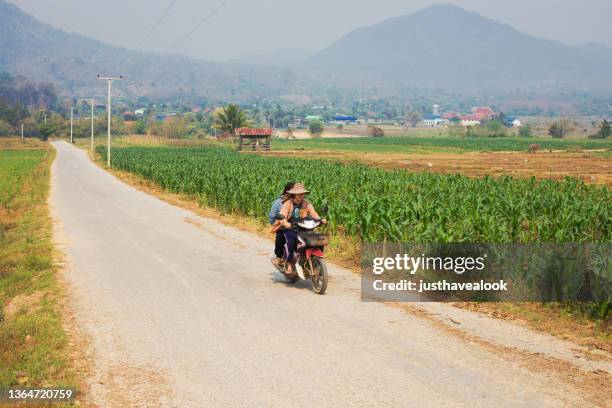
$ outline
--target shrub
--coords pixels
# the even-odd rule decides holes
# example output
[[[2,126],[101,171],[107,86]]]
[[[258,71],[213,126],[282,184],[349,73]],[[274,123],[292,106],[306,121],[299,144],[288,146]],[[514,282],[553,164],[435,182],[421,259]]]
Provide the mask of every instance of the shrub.
[[[368,134],[369,132],[370,136],[377,137],[383,137],[384,135],[384,130],[381,128],[376,126],[368,125]]]
[[[168,138],[176,139],[187,136],[190,131],[189,126],[187,122],[184,118],[175,117],[171,117],[162,122],[156,122],[150,126],[150,130],[151,134]]]
[[[520,128],[518,134],[520,137],[524,137],[527,138],[532,137],[532,131],[531,127],[528,123],[524,123],[526,124],[521,127]]]
[[[496,120],[492,120],[482,125],[472,126],[468,126],[466,133],[466,137],[487,137],[491,138],[500,137],[506,137],[506,129],[500,121]]]
[[[575,130],[575,123],[571,119],[563,118],[553,122],[550,126],[548,132],[549,135],[554,138],[562,138],[566,136],[571,131]]]
[[[611,128],[609,123],[605,118],[600,125],[600,129],[597,133],[593,135],[589,135],[590,140],[591,139],[606,139],[610,136],[611,132]]]
[[[133,129],[134,133],[138,135],[145,135],[147,132],[147,128],[146,123],[142,120],[140,120],[136,122]]]
[[[309,126],[309,130],[310,134],[314,137],[320,137],[324,130],[324,123],[319,120],[314,120],[310,122]]]
[[[7,122],[3,120],[0,119],[0,136],[8,136],[14,134],[14,130],[12,126]]]
[[[46,141],[51,136],[55,134],[57,129],[55,125],[56,124],[50,123],[42,123],[38,125],[38,131],[40,135],[41,140]]]

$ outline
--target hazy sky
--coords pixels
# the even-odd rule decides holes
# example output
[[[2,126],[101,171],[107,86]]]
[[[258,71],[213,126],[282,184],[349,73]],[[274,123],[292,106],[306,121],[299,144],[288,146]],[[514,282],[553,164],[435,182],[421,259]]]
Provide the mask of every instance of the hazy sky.
[[[441,1],[423,0],[396,1],[392,0],[227,0],[227,4],[174,51],[210,60],[224,60],[246,56],[265,54],[284,48],[300,47],[316,50],[324,47],[355,28],[376,23],[388,18],[410,13]],[[508,24],[526,33],[571,44],[590,42],[598,42],[612,47],[612,0],[448,0],[442,2],[456,5]],[[85,35],[116,45],[134,48],[173,0],[8,0],[37,18],[58,28]],[[220,4],[222,0],[177,0],[167,17],[141,48],[163,53]]]

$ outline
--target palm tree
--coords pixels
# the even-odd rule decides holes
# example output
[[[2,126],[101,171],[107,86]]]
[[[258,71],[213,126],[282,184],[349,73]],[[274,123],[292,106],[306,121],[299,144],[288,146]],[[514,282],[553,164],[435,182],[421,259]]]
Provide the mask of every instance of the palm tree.
[[[245,112],[237,104],[230,104],[225,107],[215,114],[215,127],[224,132],[234,135],[237,128],[244,127],[249,127],[250,123]]]

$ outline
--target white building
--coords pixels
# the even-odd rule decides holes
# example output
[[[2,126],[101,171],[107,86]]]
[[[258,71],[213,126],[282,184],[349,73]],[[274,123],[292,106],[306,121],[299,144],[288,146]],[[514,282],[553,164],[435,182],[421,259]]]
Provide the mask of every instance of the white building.
[[[448,125],[449,121],[446,119],[442,118],[438,115],[432,114],[427,114],[423,116],[423,118],[422,122],[424,126],[431,127],[435,127]]]
[[[476,117],[472,115],[467,115],[469,116],[464,116],[460,117],[461,121],[460,124],[463,126],[476,126],[481,124],[481,121]]]

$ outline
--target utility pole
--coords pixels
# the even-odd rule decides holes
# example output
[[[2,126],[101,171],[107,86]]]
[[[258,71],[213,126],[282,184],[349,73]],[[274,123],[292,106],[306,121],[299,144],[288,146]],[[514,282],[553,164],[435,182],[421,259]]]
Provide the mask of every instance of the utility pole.
[[[91,99],[81,99],[82,101],[86,101],[90,103],[91,105],[91,147],[90,145],[91,152],[93,155],[94,147],[94,102],[95,104],[94,98],[89,98]]]
[[[122,76],[116,77],[103,77],[99,75],[96,77],[100,80],[106,80],[108,88],[107,105],[108,116],[107,131],[107,167],[111,167],[111,115],[112,113],[111,98],[112,82],[116,80],[123,80]]]
[[[47,115],[45,112],[44,117],[44,123],[47,124]]]
[[[73,113],[74,109],[75,108],[71,107],[70,125],[70,142],[72,145],[73,141]]]
[[[91,102],[91,148],[90,146],[92,155],[93,154],[94,148],[94,100],[92,97]]]
[[[21,128],[21,138],[23,144],[24,141],[24,125],[22,121]]]

